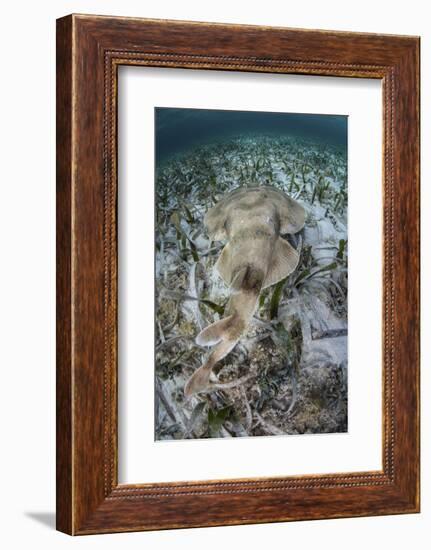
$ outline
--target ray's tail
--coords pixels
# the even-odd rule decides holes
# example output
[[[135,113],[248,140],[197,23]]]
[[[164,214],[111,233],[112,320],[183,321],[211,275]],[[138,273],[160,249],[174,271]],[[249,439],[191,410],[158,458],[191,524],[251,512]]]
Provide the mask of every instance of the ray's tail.
[[[213,367],[229,353],[234,347],[243,333],[247,328],[256,308],[259,295],[263,282],[264,277],[260,270],[255,270],[248,265],[237,272],[231,285],[232,295],[226,309],[227,316],[203,329],[195,339],[198,344],[204,346],[215,346],[204,364],[196,370],[187,382],[184,389],[185,396],[187,397],[204,390],[208,387],[210,375]]]

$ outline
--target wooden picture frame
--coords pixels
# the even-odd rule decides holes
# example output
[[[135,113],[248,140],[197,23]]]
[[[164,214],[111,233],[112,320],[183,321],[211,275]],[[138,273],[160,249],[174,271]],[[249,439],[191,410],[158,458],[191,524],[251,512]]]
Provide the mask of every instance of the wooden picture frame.
[[[57,529],[69,534],[83,534],[406,513],[419,512],[419,38],[415,37],[110,17],[71,15],[57,20]],[[379,471],[199,482],[118,485],[117,468],[117,248],[116,219],[117,175],[117,68],[121,65],[225,70],[380,79],[383,84],[384,171],[383,176],[384,215],[383,316],[383,469]]]

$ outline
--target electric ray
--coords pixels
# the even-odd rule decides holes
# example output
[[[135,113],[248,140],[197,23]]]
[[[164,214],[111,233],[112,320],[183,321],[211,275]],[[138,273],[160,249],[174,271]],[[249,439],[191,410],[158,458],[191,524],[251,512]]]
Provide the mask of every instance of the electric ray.
[[[225,317],[202,330],[195,340],[200,345],[215,346],[204,364],[190,377],[185,386],[185,395],[189,396],[204,390],[208,387],[212,368],[231,351],[247,328],[255,311],[261,290],[276,283],[294,271],[299,261],[299,253],[280,235],[285,234],[293,234],[301,230],[304,226],[306,214],[302,206],[283,192],[273,187],[262,186],[258,187],[242,187],[232,192],[221,200],[206,213],[203,220],[211,240],[228,240],[215,266],[219,274],[231,290],[231,296],[225,310]]]

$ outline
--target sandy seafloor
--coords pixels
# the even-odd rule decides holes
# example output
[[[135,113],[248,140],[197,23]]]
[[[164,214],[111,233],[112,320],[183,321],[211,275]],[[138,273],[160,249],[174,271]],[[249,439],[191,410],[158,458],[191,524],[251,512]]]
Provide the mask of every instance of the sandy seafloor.
[[[159,166],[156,175],[156,287],[155,440],[218,437],[262,436],[292,434],[347,432],[347,159],[345,150],[295,138],[266,135],[242,135],[198,147],[172,157]],[[203,362],[208,349],[199,347],[194,340],[201,329],[220,318],[229,296],[229,290],[213,267],[225,243],[209,241],[203,223],[204,213],[226,193],[240,186],[254,186],[264,184],[280,188],[300,202],[308,212],[304,230],[287,238],[301,253],[299,267],[283,283],[266,289],[262,294],[252,323],[232,352],[214,370],[212,391],[185,400],[183,390],[186,380]]]

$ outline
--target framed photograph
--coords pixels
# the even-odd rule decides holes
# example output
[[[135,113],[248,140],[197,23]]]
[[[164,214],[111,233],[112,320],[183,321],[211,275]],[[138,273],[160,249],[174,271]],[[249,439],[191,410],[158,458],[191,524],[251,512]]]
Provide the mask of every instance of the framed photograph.
[[[79,15],[71,15],[57,20],[57,529],[71,535],[99,533],[419,512],[419,37]]]

